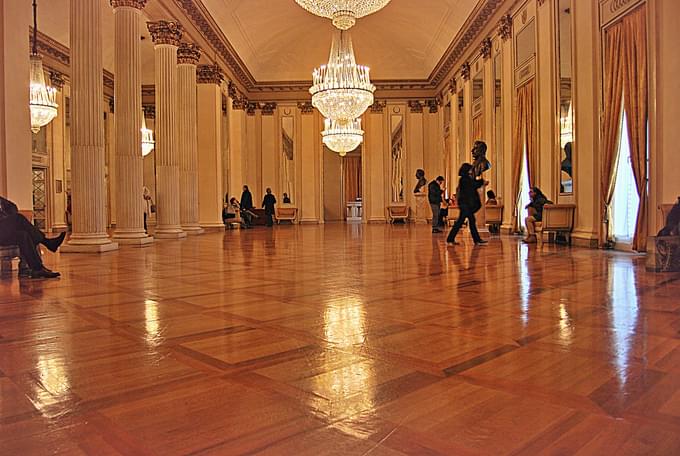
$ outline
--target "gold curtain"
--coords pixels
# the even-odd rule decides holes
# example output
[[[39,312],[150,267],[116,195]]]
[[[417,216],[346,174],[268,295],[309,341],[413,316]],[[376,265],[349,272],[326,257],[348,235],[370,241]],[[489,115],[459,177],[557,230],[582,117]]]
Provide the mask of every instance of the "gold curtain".
[[[478,140],[482,140],[483,126],[483,115],[479,114],[477,117],[473,118],[472,125],[472,137],[473,141]]]
[[[535,133],[534,112],[534,79],[517,89],[517,93],[513,134],[513,154],[512,169],[513,173],[512,188],[512,195],[514,195],[513,212],[513,230],[518,231],[520,222],[517,217],[521,188],[522,161],[525,147],[527,152],[527,167],[529,171],[529,181],[532,186],[534,182],[534,173],[537,168],[537,154],[534,137]]]
[[[618,23],[609,28],[605,33],[605,71],[604,75],[605,81],[604,116],[602,126],[602,155],[603,163],[601,169],[600,190],[603,198],[604,210],[604,220],[610,220],[610,208],[615,186],[618,157],[622,111],[622,104],[624,73],[623,46],[623,23]],[[607,223],[607,228],[600,240],[601,244],[606,243],[611,237],[611,223]]]
[[[361,156],[346,156],[344,159],[344,174],[343,178],[344,182],[344,186],[345,202],[353,202],[362,196],[361,177]]]
[[[629,138],[632,168],[640,201],[638,211],[634,238],[632,248],[637,251],[645,251],[647,238],[647,141],[648,95],[647,50],[646,27],[646,6],[639,9],[623,18],[623,49],[625,57],[624,85],[624,108],[626,112],[627,126]]]

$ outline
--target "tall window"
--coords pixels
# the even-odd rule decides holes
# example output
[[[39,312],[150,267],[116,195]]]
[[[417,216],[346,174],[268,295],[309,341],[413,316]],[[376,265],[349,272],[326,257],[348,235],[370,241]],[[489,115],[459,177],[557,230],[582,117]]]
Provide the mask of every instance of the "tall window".
[[[626,125],[627,116],[624,109],[622,120],[622,124],[620,130],[620,145],[618,153],[618,162],[616,172],[616,180],[612,202],[612,229],[615,241],[619,243],[630,244],[634,237],[639,200],[631,163],[629,140]]]

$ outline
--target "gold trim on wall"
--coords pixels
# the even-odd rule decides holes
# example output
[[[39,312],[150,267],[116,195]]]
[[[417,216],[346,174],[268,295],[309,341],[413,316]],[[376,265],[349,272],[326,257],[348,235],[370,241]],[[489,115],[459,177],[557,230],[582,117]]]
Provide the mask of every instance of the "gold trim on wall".
[[[645,0],[601,0],[599,5],[600,15],[600,21],[601,27],[606,27],[622,17],[631,10],[645,2]]]

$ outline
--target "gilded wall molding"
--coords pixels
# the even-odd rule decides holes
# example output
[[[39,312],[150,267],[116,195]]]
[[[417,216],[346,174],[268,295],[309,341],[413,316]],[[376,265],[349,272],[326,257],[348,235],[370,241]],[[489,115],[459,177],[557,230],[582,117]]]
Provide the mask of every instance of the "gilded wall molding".
[[[500,38],[504,41],[508,40],[512,35],[512,17],[508,14],[500,19],[498,26],[498,34]]]
[[[142,108],[143,110],[143,114],[145,118],[154,119],[155,119],[155,105],[153,104],[143,104]]]
[[[471,70],[469,62],[464,62],[461,67],[460,70],[461,78],[465,81],[466,81],[470,79]]]
[[[179,46],[177,52],[177,63],[182,64],[197,65],[200,59],[201,55],[201,48],[197,45],[192,43],[182,42]]]
[[[160,21],[147,22],[147,28],[155,45],[161,45],[165,44],[168,45],[179,46],[183,32],[183,28],[180,23],[175,21],[159,20]]]
[[[60,91],[63,87],[65,83],[65,79],[63,74],[59,72],[55,71],[50,71],[49,73],[50,81],[50,85],[54,87]]]
[[[125,7],[129,7],[138,9],[142,10],[146,6],[147,0],[110,0],[110,3],[113,8]]]
[[[275,102],[264,102],[260,107],[262,111],[262,115],[265,116],[269,116],[273,115],[277,107],[277,103]]]
[[[298,102],[297,105],[298,109],[302,112],[300,113],[306,115],[311,114],[315,111],[314,110],[313,106],[310,100],[305,102]]]
[[[450,93],[455,93],[457,90],[457,81],[455,77],[453,77],[449,80],[448,89]]]
[[[428,108],[430,113],[437,113],[440,105],[440,101],[437,99],[427,99],[429,100],[425,100],[425,103]]]
[[[224,79],[222,73],[221,69],[218,65],[214,64],[203,64],[197,66],[196,77],[197,75],[197,83],[202,84],[213,84],[220,85]]]

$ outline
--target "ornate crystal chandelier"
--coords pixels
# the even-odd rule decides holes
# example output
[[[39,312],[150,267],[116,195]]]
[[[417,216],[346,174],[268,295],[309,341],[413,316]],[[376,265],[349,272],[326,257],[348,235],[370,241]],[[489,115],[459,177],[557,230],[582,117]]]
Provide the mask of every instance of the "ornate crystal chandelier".
[[[373,13],[385,7],[391,0],[295,0],[301,7],[315,15],[331,19],[336,27],[341,30],[346,30],[352,27],[355,23],[357,19]]]
[[[374,101],[373,93],[376,87],[370,82],[369,67],[356,65],[351,39],[349,32],[341,31],[334,35],[328,64],[314,70],[313,75],[313,85],[309,90],[312,95],[312,105],[318,109],[324,117],[336,120],[351,120],[360,117]]]
[[[147,156],[155,147],[155,143],[152,130],[148,129],[146,125],[145,118],[146,117],[142,116],[141,140],[142,152],[142,156]]]
[[[339,153],[340,156],[344,156],[349,152],[357,148],[363,141],[363,132],[360,119],[356,119],[348,121],[340,121],[329,119],[325,119],[325,128],[322,134],[323,143],[330,149],[335,152]]]
[[[30,58],[30,93],[29,104],[31,120],[31,129],[34,133],[38,133],[40,128],[50,123],[57,115],[56,91],[53,87],[46,87],[41,57],[37,52],[37,5],[36,0],[33,0],[33,17],[34,21],[32,47],[32,52]]]

